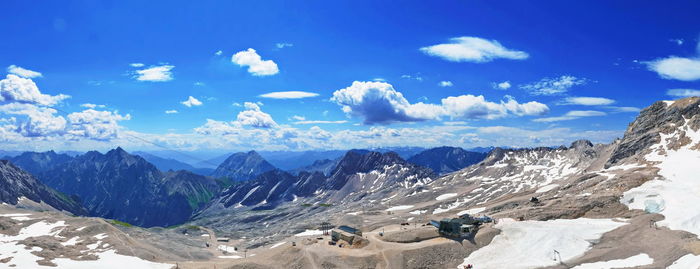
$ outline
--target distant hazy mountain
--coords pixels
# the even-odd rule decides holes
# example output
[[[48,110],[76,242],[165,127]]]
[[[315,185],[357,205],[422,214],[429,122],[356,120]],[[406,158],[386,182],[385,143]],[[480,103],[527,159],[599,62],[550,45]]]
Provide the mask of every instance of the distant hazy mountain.
[[[94,151],[79,156],[67,163],[56,168],[40,174],[40,178],[44,183],[65,193],[76,195],[80,197],[83,204],[93,216],[116,219],[141,226],[168,226],[182,223],[189,219],[193,212],[218,193],[219,189],[214,179],[190,173],[186,171],[163,173],[140,156],[131,155],[121,148],[117,148],[104,154]]]
[[[210,168],[197,168],[189,164],[176,160],[177,159],[164,158],[145,152],[133,152],[133,154],[140,156],[157,167],[160,170],[165,172],[171,170],[175,171],[182,170],[186,170],[192,172],[196,174],[205,175],[209,175],[215,170]]]
[[[1,157],[2,155],[3,159],[8,159],[4,157],[11,157],[13,157],[21,154],[22,153],[24,152],[20,151],[12,151],[0,150],[0,155]]]
[[[73,160],[73,157],[66,154],[58,154],[53,151],[48,151],[46,152],[26,152],[14,157],[8,158],[12,163],[35,176],[39,174],[65,164]]]
[[[345,154],[346,150],[330,150],[326,151],[263,151],[259,153],[269,162],[276,167],[286,170],[292,170],[294,169],[299,170],[298,168],[311,165],[316,161],[326,159],[333,160],[341,158]]]
[[[426,150],[426,148],[420,147],[381,147],[379,148],[371,148],[367,150],[372,151],[383,153],[392,152],[393,152],[397,153],[403,160],[407,159],[413,156],[414,155]]]
[[[329,176],[333,170],[337,165],[339,163],[340,159],[331,160],[327,159],[318,160],[311,164],[306,166],[301,167],[296,169],[290,170],[291,173],[296,175],[303,171],[310,172],[320,172],[327,176]]]
[[[18,167],[14,165],[8,160],[0,160],[0,202],[14,205],[18,204],[20,198],[24,197],[38,203],[42,202],[51,206],[59,210],[64,210],[77,215],[86,215],[87,211],[73,198],[59,192],[49,187],[38,181],[35,177]]]
[[[490,146],[488,147],[478,147],[468,148],[464,150],[475,152],[487,153],[491,151],[497,147]],[[501,147],[504,148],[508,148],[506,147]]]
[[[408,159],[409,162],[430,168],[437,174],[444,174],[459,170],[468,166],[479,162],[486,158],[487,153],[477,152],[470,152],[458,147],[451,147],[443,146],[445,147],[440,147],[429,149],[419,153]]]
[[[264,159],[261,155],[254,151],[250,151],[246,153],[242,152],[232,154],[218,166],[212,174],[213,177],[218,178],[227,178],[233,181],[246,181],[268,171],[275,169],[275,167]]]

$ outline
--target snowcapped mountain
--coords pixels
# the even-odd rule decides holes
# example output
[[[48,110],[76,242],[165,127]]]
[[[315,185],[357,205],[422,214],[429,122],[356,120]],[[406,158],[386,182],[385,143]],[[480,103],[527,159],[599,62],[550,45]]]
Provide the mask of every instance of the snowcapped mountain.
[[[225,160],[221,163],[211,175],[216,178],[227,178],[233,181],[245,181],[253,178],[265,172],[275,169],[275,167],[268,162],[255,151],[250,151],[246,153],[241,152],[232,154]]]
[[[449,147],[446,146],[429,149],[421,152],[409,158],[407,161],[412,163],[430,168],[436,173],[441,175],[453,172],[482,161],[487,155],[487,153],[477,152],[470,152],[458,147]]]
[[[43,184],[37,180],[30,174],[18,167],[14,165],[8,160],[0,160],[0,202],[16,205],[23,199],[27,199],[37,203],[44,203],[58,210],[63,210],[78,215],[86,215],[87,211],[73,198],[59,192]]]

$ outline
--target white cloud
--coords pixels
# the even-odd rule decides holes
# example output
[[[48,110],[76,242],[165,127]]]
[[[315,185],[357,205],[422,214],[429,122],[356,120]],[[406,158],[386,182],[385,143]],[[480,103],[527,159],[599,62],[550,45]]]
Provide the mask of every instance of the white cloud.
[[[456,62],[470,62],[481,63],[493,61],[495,59],[502,58],[516,60],[521,60],[526,59],[530,56],[526,52],[507,49],[495,40],[489,40],[481,38],[464,36],[466,37],[458,37],[450,39],[451,43],[441,44],[420,48],[420,50],[428,55],[440,57],[446,60]]]
[[[168,114],[175,114],[179,112],[176,110],[166,110],[165,113]]]
[[[118,125],[118,121],[130,120],[131,116],[128,114],[124,116],[112,111],[97,111],[92,109],[88,109],[81,112],[70,113],[68,117],[70,124],[69,134],[76,136],[99,140],[109,140],[117,137],[119,129],[122,127]]]
[[[181,104],[182,104],[188,107],[197,106],[199,106],[203,104],[202,102],[192,96],[189,96],[187,100],[181,102]]]
[[[660,76],[665,79],[672,79],[684,81],[692,81],[700,79],[700,58],[687,58],[672,56],[666,58],[662,58],[647,62],[645,62],[649,70],[656,72]]]
[[[54,116],[57,112],[54,108],[41,107],[27,103],[11,103],[0,106],[0,112],[7,114],[26,116],[26,120],[21,120],[15,124],[14,131],[26,137],[38,137],[56,135],[61,135],[65,132],[67,120],[60,116]]]
[[[582,110],[584,111],[577,110],[573,110],[575,111],[570,111],[565,114],[566,115],[555,117],[551,117],[534,119],[533,121],[538,122],[551,122],[571,120],[578,119],[584,117],[603,116],[607,115],[605,112],[588,110]]]
[[[23,78],[13,74],[8,74],[5,79],[0,80],[0,101],[9,102],[13,102],[30,103],[49,106],[55,105],[65,99],[69,98],[71,96],[60,94],[53,96],[41,93],[35,83],[30,78]]]
[[[319,94],[317,93],[301,91],[282,91],[278,92],[272,92],[259,95],[259,96],[264,98],[281,99],[296,99],[314,97],[318,96]]]
[[[278,74],[279,70],[277,64],[271,60],[262,60],[261,56],[257,54],[256,50],[250,48],[246,50],[238,52],[232,56],[231,61],[236,64],[240,66],[248,66],[248,72],[256,76],[266,76]]]
[[[566,75],[557,78],[544,78],[537,82],[521,85],[519,87],[528,91],[534,95],[554,95],[563,93],[568,91],[572,87],[578,85],[582,85],[587,84],[588,80],[584,78],[578,78],[574,76]]]
[[[509,89],[512,86],[509,81],[503,81],[505,82],[496,83],[492,83],[492,86],[494,89],[505,90]]]
[[[615,100],[599,97],[569,97],[564,99],[561,103],[561,104],[568,105],[579,105],[592,106],[609,105],[615,103]]]
[[[244,106],[246,110],[240,112],[237,116],[236,122],[244,126],[249,126],[257,128],[267,128],[276,127],[277,124],[268,113],[262,112],[258,104],[250,102],[245,102]]]
[[[668,89],[666,93],[667,95],[680,98],[695,96],[700,96],[700,90],[694,89]]]
[[[454,84],[450,81],[440,81],[438,85],[442,87],[452,87],[453,85]]]
[[[100,105],[88,103],[83,104],[79,105],[82,107],[94,109],[95,108],[103,108],[106,106],[104,105]]]
[[[7,67],[7,72],[21,77],[28,78],[33,78],[42,77],[42,75],[40,72],[34,71],[27,69],[14,65],[11,65]]]
[[[298,121],[302,121],[306,120],[306,118],[302,116],[294,115],[290,118],[293,120]]]
[[[455,97],[448,97],[442,100],[442,104],[447,114],[453,119],[493,119],[502,118],[510,115],[523,116],[542,115],[548,112],[549,108],[545,105],[534,101],[521,104],[511,97],[506,96],[508,101],[497,103],[486,101],[483,96],[464,95]]]
[[[363,117],[365,124],[385,124],[395,122],[408,122],[428,120],[438,120],[445,115],[453,119],[492,119],[504,117],[510,115],[522,116],[527,115],[540,115],[546,113],[549,109],[546,105],[536,102],[530,102],[521,104],[511,97],[507,96],[507,101],[498,103],[486,101],[483,96],[465,95],[441,99],[441,104],[427,104],[422,102],[411,104],[404,98],[402,93],[395,90],[391,84],[380,82],[365,82],[355,81],[351,86],[334,92],[331,100],[341,106],[345,114]]]
[[[276,43],[276,47],[279,49],[281,49],[287,47],[293,47],[294,45],[290,43]]]
[[[161,65],[159,66],[152,66],[148,68],[135,71],[135,75],[133,77],[137,80],[142,81],[159,82],[163,82],[172,80],[173,76],[171,70],[176,66],[170,65]]]
[[[215,55],[219,56],[223,54],[223,51],[221,50],[219,50],[215,52]]]
[[[143,63],[132,63],[128,65],[132,66],[130,67],[134,67],[139,68],[145,66]]]
[[[298,125],[309,124],[341,124],[349,122],[346,120],[344,120],[330,121],[326,120],[301,120],[293,123]]]

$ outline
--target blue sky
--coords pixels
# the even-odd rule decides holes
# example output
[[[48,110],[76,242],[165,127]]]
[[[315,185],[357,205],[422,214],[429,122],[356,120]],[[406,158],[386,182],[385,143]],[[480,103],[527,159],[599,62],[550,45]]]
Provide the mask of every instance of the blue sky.
[[[4,2],[4,16],[0,23],[6,38],[0,44],[0,65],[6,68],[0,106],[0,146],[9,149],[105,149],[120,145],[134,150],[154,147],[140,139],[183,150],[229,149],[234,150],[263,149],[296,150],[381,146],[547,146],[565,144],[580,138],[607,143],[620,136],[639,110],[656,101],[700,94],[700,65],[698,45],[700,3],[685,0],[672,3],[625,1],[539,1],[535,4],[517,1],[403,1],[399,3],[378,1],[235,1],[180,2],[176,1],[51,1],[39,5],[22,1]],[[268,97],[302,97],[291,100]]]

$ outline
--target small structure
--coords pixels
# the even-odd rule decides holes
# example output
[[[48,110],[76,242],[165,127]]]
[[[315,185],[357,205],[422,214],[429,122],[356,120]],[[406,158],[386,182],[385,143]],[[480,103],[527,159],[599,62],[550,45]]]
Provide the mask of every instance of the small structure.
[[[446,218],[439,221],[431,220],[430,224],[436,227],[441,235],[454,238],[464,238],[469,237],[475,234],[478,230],[479,226],[485,223],[489,223],[493,221],[490,217],[486,216],[478,217],[474,217],[468,214],[464,214],[456,218]]]
[[[331,231],[331,237],[333,241],[337,241],[342,240],[348,242],[348,244],[352,245],[355,240],[363,238],[362,237],[362,232],[359,230],[355,228],[343,225],[336,228]]]
[[[226,237],[219,237],[218,239],[217,237],[217,242],[229,242],[230,240],[230,238]]]

